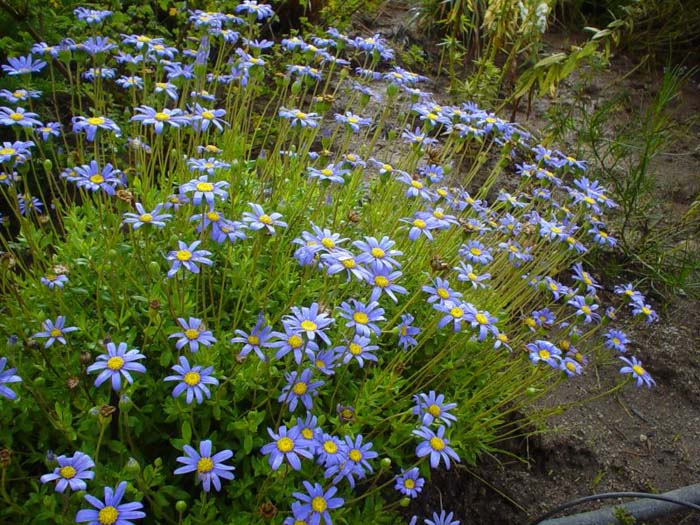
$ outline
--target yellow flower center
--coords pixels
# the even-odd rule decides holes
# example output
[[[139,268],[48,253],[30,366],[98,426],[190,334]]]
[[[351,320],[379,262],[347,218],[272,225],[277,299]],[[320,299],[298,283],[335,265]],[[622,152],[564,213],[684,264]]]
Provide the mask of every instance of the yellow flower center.
[[[308,331],[312,331],[317,329],[317,324],[314,322],[309,320],[305,320],[300,325],[303,330]]]
[[[211,211],[207,213],[207,218],[211,221],[217,221],[220,219],[220,215],[217,212]]]
[[[104,182],[104,178],[103,176],[99,174],[94,174],[96,175],[92,175],[89,179],[93,184],[100,184]]]
[[[205,162],[203,166],[207,169],[213,169],[215,166],[215,164],[210,162]]]
[[[315,363],[315,367],[319,369],[324,369],[326,366],[325,362],[319,359],[316,359],[314,365]]]
[[[571,344],[568,340],[564,340],[560,342],[560,345],[563,350],[567,351],[570,349],[571,345]]]
[[[327,507],[327,503],[325,498],[321,496],[317,496],[312,499],[311,503],[311,507],[313,511],[320,514],[326,511]]]
[[[488,324],[489,322],[486,316],[481,313],[477,313],[475,317],[476,321],[480,324]]]
[[[201,379],[201,377],[199,373],[194,371],[190,371],[185,374],[183,378],[184,382],[189,386],[195,386],[199,384]]]
[[[290,347],[295,348],[295,349],[300,347],[301,346],[303,342],[301,338],[297,335],[293,335],[288,339],[288,343]]]
[[[382,165],[382,168],[383,170],[388,172],[393,171],[393,166],[385,163],[385,164]]]
[[[176,259],[182,262],[184,262],[189,261],[192,257],[192,253],[188,250],[178,250],[176,254]]]
[[[440,407],[436,404],[432,404],[428,406],[427,412],[434,417],[438,417],[441,413],[441,411]]]
[[[552,233],[558,234],[562,232],[562,228],[561,227],[553,226],[550,229]]]
[[[538,352],[540,359],[545,360],[549,359],[551,356],[550,352],[548,350],[542,349]]]
[[[429,443],[432,449],[436,451],[442,451],[445,447],[445,445],[444,440],[436,436],[430,439]]]
[[[137,41],[143,43],[147,43],[151,41],[151,38],[147,36],[141,35],[137,37]]]
[[[326,176],[324,177],[329,177],[333,175],[333,171],[330,169],[326,168],[322,170],[321,171],[322,175]]]
[[[476,281],[478,280],[478,276],[474,273],[473,272],[469,272],[467,275],[468,278],[472,281]]]
[[[205,146],[206,151],[210,152],[215,153],[219,151],[219,148],[215,145],[209,145]]]
[[[409,478],[404,480],[404,487],[410,490],[411,489],[415,488],[415,482],[414,480]]]
[[[285,436],[277,440],[277,447],[280,452],[285,453],[290,452],[294,447],[294,441],[290,438]]]
[[[119,371],[124,366],[125,362],[123,358],[118,356],[114,356],[114,357],[109,358],[107,362],[107,368],[113,371]]]
[[[413,222],[413,226],[416,227],[420,229],[424,229],[426,226],[426,222],[420,219],[415,219]]]
[[[588,273],[584,272],[583,275],[583,282],[587,285],[591,285],[592,283],[592,281]]]
[[[411,181],[411,186],[412,186],[417,189],[421,189],[423,188],[423,184],[420,181],[414,180]]]
[[[436,210],[433,212],[433,216],[438,219],[442,219],[444,218],[444,214],[442,211]]]
[[[170,115],[167,114],[163,112],[156,112],[154,116],[155,120],[160,121],[160,122],[167,121],[170,119]]]
[[[115,507],[111,506],[106,506],[99,510],[98,515],[98,522],[102,525],[112,525],[117,522],[119,516],[119,512]]]
[[[13,97],[18,98],[18,99],[23,97],[26,96],[26,91],[22,90],[18,90],[12,93]]]
[[[381,288],[386,288],[390,284],[388,279],[384,276],[380,275],[377,275],[374,280],[375,284]]]
[[[17,151],[13,148],[4,148],[0,149],[0,155],[12,155]]]
[[[57,328],[53,328],[50,332],[50,336],[54,338],[56,338],[62,336],[62,334],[61,330]]]
[[[140,221],[144,223],[150,223],[153,219],[153,218],[152,214],[148,213],[144,213],[146,214],[142,214],[139,218]]]
[[[259,216],[258,221],[268,226],[273,224],[273,221],[271,217],[266,214],[263,214]]]
[[[295,117],[298,119],[303,119],[307,117],[307,114],[303,112],[299,111],[295,113]]]
[[[87,119],[88,124],[92,125],[93,126],[97,126],[105,124],[105,119],[102,117],[92,117]]]
[[[355,267],[356,263],[354,259],[352,258],[348,258],[341,261],[343,266],[347,269],[351,269]]]
[[[362,347],[359,345],[355,343],[351,343],[348,348],[350,353],[353,355],[358,355],[362,353]]]
[[[329,440],[325,442],[324,441],[323,447],[325,452],[329,454],[333,454],[337,453],[338,448],[337,445],[334,441]]]
[[[437,120],[438,116],[434,113],[428,113],[426,116],[426,118],[433,121]]]
[[[453,307],[450,311],[450,314],[455,318],[461,318],[464,314],[463,310],[461,308],[457,307]]]
[[[572,361],[567,361],[565,366],[566,366],[567,369],[572,372],[575,372],[577,368],[575,363]]]
[[[443,288],[438,288],[436,292],[437,294],[440,298],[445,300],[449,298],[450,296],[449,292],[447,289]]]
[[[301,434],[305,439],[310,440],[312,439],[314,434],[312,429],[308,428],[304,428],[303,430],[302,428]]]
[[[482,250],[478,248],[474,247],[470,249],[470,253],[475,256],[479,256],[482,254]]]
[[[205,119],[210,120],[214,119],[215,117],[213,113],[209,111],[205,111],[201,113],[201,117]]]
[[[210,457],[201,457],[197,463],[197,472],[200,474],[205,474],[211,472],[214,468],[214,463]]]
[[[645,369],[638,365],[634,365],[632,368],[633,370],[636,374],[641,376],[645,374]]]
[[[612,339],[613,344],[618,345],[622,344],[621,343],[621,340],[619,338],[615,337]]]
[[[185,330],[184,335],[185,333],[186,338],[190,340],[194,340],[198,338],[199,336],[199,332],[198,330],[193,328],[188,328],[190,329]]]
[[[254,345],[258,345],[260,341],[259,337],[258,337],[254,335],[249,335],[247,339],[248,344]]]
[[[530,317],[529,317],[525,319],[525,324],[532,328],[535,328],[537,324],[534,318]]]
[[[360,121],[359,120],[357,117],[353,116],[349,117],[347,119],[349,123],[356,124]]]
[[[335,243],[331,238],[325,237],[321,239],[321,243],[325,248],[330,249],[334,248],[335,247]]]
[[[64,466],[59,470],[59,474],[65,479],[71,479],[75,476],[77,472],[75,468],[72,466]]]
[[[214,189],[214,185],[208,182],[200,182],[195,185],[197,191],[202,192],[210,192]]]
[[[295,383],[292,390],[295,394],[299,396],[303,395],[307,392],[308,388],[307,384],[302,381]]]
[[[645,306],[641,308],[641,312],[645,314],[645,315],[649,315],[651,314],[651,310]]]
[[[497,335],[497,339],[502,342],[507,343],[509,340],[506,334],[501,333]]]
[[[583,305],[581,308],[582,311],[587,315],[591,314],[591,309],[587,305]]]
[[[349,453],[348,456],[351,460],[355,462],[359,462],[362,458],[362,454],[360,450],[356,449],[352,449]]]
[[[369,320],[368,315],[363,312],[355,312],[353,315],[353,319],[356,323],[361,324],[367,324]]]
[[[575,238],[571,237],[573,236],[568,236],[570,237],[567,237],[566,242],[569,244],[575,244],[576,242]]]
[[[22,114],[21,113],[13,112],[9,114],[9,118],[14,121],[17,122],[23,119],[24,118]]]

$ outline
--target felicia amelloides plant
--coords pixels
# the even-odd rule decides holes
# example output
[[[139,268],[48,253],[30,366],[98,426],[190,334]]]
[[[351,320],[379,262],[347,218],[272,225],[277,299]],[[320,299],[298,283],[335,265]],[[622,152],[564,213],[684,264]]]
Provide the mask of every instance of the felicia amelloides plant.
[[[392,64],[393,53],[381,36],[352,37],[336,32],[268,41],[259,32],[274,15],[270,6],[247,0],[228,13],[195,11],[184,14],[190,32],[181,47],[148,35],[110,33],[108,11],[76,9],[80,37],[35,46],[27,56],[10,59],[2,68],[15,89],[3,91],[0,193],[8,211],[2,238],[2,330],[5,336],[0,363],[0,436],[5,450],[0,490],[4,520],[92,524],[163,523],[401,523],[401,508],[420,496],[431,471],[470,462],[506,437],[524,432],[523,409],[555,383],[584,373],[589,358],[621,354],[623,374],[651,387],[653,380],[635,357],[625,357],[628,336],[609,326],[621,308],[650,323],[657,315],[630,284],[614,289],[622,299],[605,308],[599,282],[578,261],[591,246],[615,244],[601,216],[613,203],[599,184],[585,176],[585,163],[539,145],[528,132],[470,104],[443,105],[421,87],[426,79]],[[33,88],[36,75],[57,76],[60,61],[73,91],[42,93]],[[411,523],[458,524],[447,508],[412,519]]]

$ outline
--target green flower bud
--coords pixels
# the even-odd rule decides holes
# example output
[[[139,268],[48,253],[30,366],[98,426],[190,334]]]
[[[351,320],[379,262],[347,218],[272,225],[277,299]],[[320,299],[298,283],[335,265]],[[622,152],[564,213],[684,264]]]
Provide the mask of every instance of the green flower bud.
[[[291,90],[292,94],[297,95],[299,94],[302,88],[302,84],[301,81],[297,80],[292,85]]]
[[[186,511],[188,506],[186,502],[183,500],[178,500],[176,503],[175,507],[177,512],[181,514],[185,512]]]
[[[380,467],[385,470],[390,468],[392,464],[392,462],[390,458],[386,457],[384,459],[383,457],[380,463]]]
[[[365,108],[369,103],[371,98],[371,96],[365,93],[361,93],[359,101],[360,105],[361,108]]]
[[[46,159],[43,161],[43,165],[44,169],[47,173],[51,173],[53,165],[52,161],[50,159]]]
[[[123,393],[120,397],[118,404],[119,408],[121,411],[126,413],[133,405],[133,403],[131,399],[128,395],[124,394]]]
[[[160,264],[156,261],[152,261],[148,264],[149,272],[149,273],[155,275],[159,275],[161,272]]]
[[[135,458],[131,457],[130,457],[125,467],[125,471],[130,474],[137,474],[140,472],[141,468],[139,463]]]
[[[394,83],[390,83],[387,87],[386,92],[389,97],[392,98],[398,95],[399,91],[399,87],[398,85]]]
[[[410,498],[406,497],[403,497],[400,501],[400,506],[403,507],[407,507],[409,506],[411,501]]]

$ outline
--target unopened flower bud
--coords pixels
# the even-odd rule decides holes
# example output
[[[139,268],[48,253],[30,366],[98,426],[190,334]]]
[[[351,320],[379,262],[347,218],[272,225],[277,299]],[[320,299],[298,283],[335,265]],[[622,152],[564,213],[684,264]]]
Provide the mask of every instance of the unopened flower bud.
[[[133,403],[131,399],[128,395],[124,394],[123,393],[120,397],[118,405],[120,410],[124,412],[128,412],[128,411],[133,405]]]
[[[181,514],[184,513],[187,509],[188,505],[187,504],[184,500],[178,500],[176,503],[175,508],[177,512]]]
[[[130,457],[125,467],[125,471],[128,473],[133,474],[137,474],[139,473],[141,468],[139,463],[135,458],[131,457]]]

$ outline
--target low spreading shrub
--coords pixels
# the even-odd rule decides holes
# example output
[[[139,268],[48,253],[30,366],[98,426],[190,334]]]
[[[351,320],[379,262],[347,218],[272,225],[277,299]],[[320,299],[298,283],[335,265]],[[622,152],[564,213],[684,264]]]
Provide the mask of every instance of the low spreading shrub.
[[[497,447],[499,440],[527,432],[525,414],[550,385],[576,375],[605,347],[621,355],[624,376],[648,387],[654,382],[635,357],[625,357],[627,336],[607,326],[622,309],[648,323],[657,317],[640,293],[627,284],[605,309],[603,287],[579,261],[589,246],[616,242],[605,230],[602,213],[614,204],[601,185],[585,176],[585,162],[542,147],[527,131],[469,103],[443,106],[419,86],[427,79],[389,64],[394,54],[380,35],[349,37],[334,30],[271,42],[259,36],[273,14],[270,6],[247,0],[229,12],[183,12],[178,48],[162,37],[112,33],[109,12],[78,8],[75,35],[56,44],[41,43],[4,65],[0,194],[6,214],[0,258],[3,342],[0,365],[1,516],[4,522],[125,524],[143,518],[145,523],[399,523],[400,507],[419,495],[433,468],[453,468]],[[70,90],[40,92],[34,86],[62,75]],[[449,511],[437,508],[423,523],[458,523]]]

